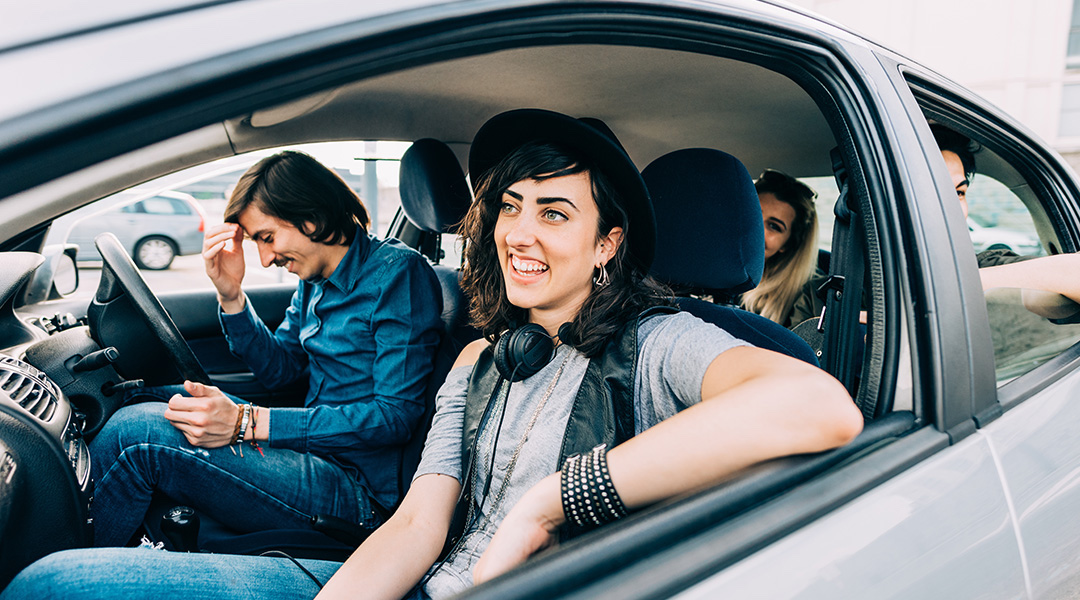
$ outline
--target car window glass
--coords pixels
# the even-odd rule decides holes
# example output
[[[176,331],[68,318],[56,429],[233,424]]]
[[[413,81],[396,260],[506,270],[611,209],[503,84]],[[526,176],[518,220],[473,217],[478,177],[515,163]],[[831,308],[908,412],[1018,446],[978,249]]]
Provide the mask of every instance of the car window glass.
[[[440,243],[442,252],[441,264],[457,268],[462,265],[463,241],[462,236],[450,234],[446,234],[441,237]]]
[[[987,269],[999,268],[1011,270],[1008,282],[1020,271],[1028,272],[1044,268],[1045,262],[1030,262],[1045,259],[1050,241],[1041,239],[1035,220],[1045,220],[1045,200],[1033,191],[1043,187],[1034,185],[988,147],[982,147],[975,155],[978,172],[972,179],[966,194],[968,210],[967,227],[982,277],[987,282],[995,275]],[[1080,317],[1080,307],[1060,294],[1010,286],[994,286],[985,292],[991,337],[993,341],[997,382],[1002,385],[1043,364],[1080,340]]]
[[[174,214],[183,215],[189,215],[193,213],[191,205],[184,201],[174,198],[169,198],[168,200],[172,206],[172,210]]]
[[[154,197],[143,201],[139,203],[143,209],[137,212],[144,212],[148,214],[159,215],[170,215],[179,213],[175,209],[172,202],[168,198]]]
[[[995,369],[999,386],[1006,383],[1048,361],[1073,345],[1080,339],[1080,305],[1056,294],[1050,294],[1036,290],[1011,288],[997,288],[986,291],[986,296],[995,356]]]
[[[972,243],[977,253],[989,250],[1008,250],[1024,256],[1036,256],[1045,255],[1030,213],[1022,201],[1008,187],[992,177],[977,173],[971,183],[967,193],[969,212],[967,223]]]
[[[817,192],[815,203],[819,227],[818,238],[818,245],[821,250],[831,251],[833,225],[835,220],[834,206],[839,196],[839,191],[834,176],[820,176],[800,178],[798,179],[809,186]]]
[[[69,243],[78,245],[79,287],[74,296],[90,297],[96,290],[100,276],[101,262],[93,243],[94,237],[105,231],[113,232],[133,257],[139,252],[140,243],[147,244],[144,251],[147,258],[174,251],[176,255],[165,269],[139,268],[153,291],[212,289],[200,256],[202,237],[206,229],[222,222],[227,198],[240,175],[261,158],[285,149],[307,152],[335,171],[364,201],[372,220],[371,232],[382,237],[401,202],[398,193],[398,163],[409,143],[357,141],[308,144],[262,150],[201,165],[142,184],[101,199],[57,219],[50,231],[48,243]],[[279,267],[263,268],[253,244],[245,242],[246,269],[244,285],[297,282],[296,276]],[[164,222],[153,217],[170,215]]]

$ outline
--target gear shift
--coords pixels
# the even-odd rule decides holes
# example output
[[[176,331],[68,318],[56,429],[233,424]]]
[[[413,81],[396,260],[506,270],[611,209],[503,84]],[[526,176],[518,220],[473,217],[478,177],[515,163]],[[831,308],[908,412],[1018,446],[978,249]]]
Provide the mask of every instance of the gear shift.
[[[192,508],[185,506],[176,506],[162,516],[161,529],[171,543],[175,551],[186,552],[198,552],[198,535],[200,523],[199,517]]]

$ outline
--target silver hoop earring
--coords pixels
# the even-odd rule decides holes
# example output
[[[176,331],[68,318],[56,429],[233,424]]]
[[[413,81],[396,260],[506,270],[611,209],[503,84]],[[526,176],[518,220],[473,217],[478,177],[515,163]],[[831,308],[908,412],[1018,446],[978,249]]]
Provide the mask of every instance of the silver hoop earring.
[[[605,265],[601,264],[599,267],[599,274],[594,275],[593,282],[596,287],[604,287],[610,283],[610,278]]]

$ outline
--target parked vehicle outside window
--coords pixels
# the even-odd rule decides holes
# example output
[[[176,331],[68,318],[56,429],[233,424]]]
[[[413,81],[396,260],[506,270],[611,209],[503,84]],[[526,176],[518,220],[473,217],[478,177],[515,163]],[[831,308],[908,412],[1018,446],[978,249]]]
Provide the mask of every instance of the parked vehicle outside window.
[[[98,203],[76,212],[87,212],[87,216],[77,219],[69,233],[65,242],[79,245],[76,261],[100,261],[101,257],[93,243],[94,237],[106,230],[114,233],[139,267],[150,270],[163,270],[169,268],[175,257],[200,253],[206,222],[206,213],[190,194],[172,191],[164,191],[157,195],[132,202],[122,200],[122,204],[103,209]],[[116,203],[107,201],[106,207]]]

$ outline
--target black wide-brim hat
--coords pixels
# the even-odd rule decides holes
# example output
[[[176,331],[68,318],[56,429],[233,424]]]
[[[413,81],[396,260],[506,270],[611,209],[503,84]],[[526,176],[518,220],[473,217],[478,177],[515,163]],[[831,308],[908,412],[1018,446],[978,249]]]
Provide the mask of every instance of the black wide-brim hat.
[[[630,255],[646,273],[652,263],[655,252],[656,238],[654,213],[651,200],[639,171],[614,134],[601,120],[590,118],[577,119],[557,112],[540,109],[519,109],[498,114],[487,121],[474,136],[469,155],[469,174],[474,187],[484,174],[521,146],[530,142],[546,142],[565,147],[576,152],[607,176],[617,193],[628,220],[627,244]]]

